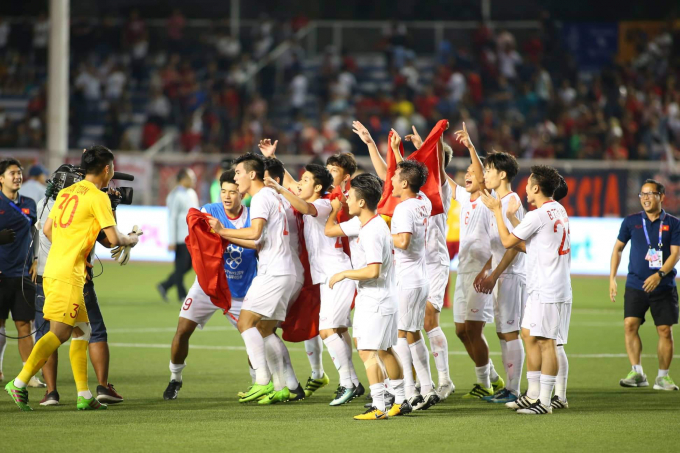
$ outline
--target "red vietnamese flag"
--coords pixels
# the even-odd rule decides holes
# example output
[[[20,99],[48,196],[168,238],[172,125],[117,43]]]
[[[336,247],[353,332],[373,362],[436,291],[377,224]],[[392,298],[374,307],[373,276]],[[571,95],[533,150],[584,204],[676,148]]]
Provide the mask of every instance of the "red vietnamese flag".
[[[224,271],[224,251],[229,243],[221,238],[210,226],[208,222],[208,215],[192,207],[187,214],[187,221],[189,233],[185,240],[200,287],[209,296],[212,303],[217,307],[222,308],[225,314],[231,307],[231,296],[226,275]]]
[[[424,141],[421,147],[406,159],[416,160],[424,164],[428,169],[428,177],[425,184],[420,190],[428,197],[432,204],[432,210],[431,215],[443,214],[443,207],[441,189],[440,167],[439,154],[437,150],[437,144],[440,138],[447,128],[448,120],[444,119],[439,121]],[[392,196],[392,186],[391,179],[397,169],[396,159],[390,148],[387,155],[387,172],[381,200],[378,206],[378,213],[382,215],[392,216],[396,206],[401,200]],[[403,141],[400,145],[400,152],[403,157]],[[391,131],[388,137],[388,144],[392,135]]]

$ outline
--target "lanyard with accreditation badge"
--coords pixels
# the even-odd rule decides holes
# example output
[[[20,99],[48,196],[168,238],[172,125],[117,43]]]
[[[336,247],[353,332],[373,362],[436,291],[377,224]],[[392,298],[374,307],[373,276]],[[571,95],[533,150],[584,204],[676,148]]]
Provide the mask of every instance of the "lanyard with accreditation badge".
[[[662,257],[663,253],[661,249],[663,245],[662,240],[662,231],[663,231],[665,215],[661,218],[659,231],[659,235],[658,250],[652,247],[647,229],[646,228],[645,213],[643,212],[641,213],[642,219],[643,229],[647,243],[649,248],[647,254],[645,258],[649,263],[649,268],[654,269],[660,269],[663,264],[663,259]]]

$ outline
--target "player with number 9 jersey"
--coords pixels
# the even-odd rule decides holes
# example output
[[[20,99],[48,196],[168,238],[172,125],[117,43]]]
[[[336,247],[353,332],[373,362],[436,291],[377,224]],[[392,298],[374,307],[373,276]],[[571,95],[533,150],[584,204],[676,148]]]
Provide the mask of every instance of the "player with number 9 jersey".
[[[45,293],[44,318],[73,325],[77,322],[87,322],[88,320],[83,301],[83,289],[86,278],[86,261],[100,231],[105,228],[116,225],[109,196],[100,190],[91,182],[83,180],[60,191],[49,216],[52,221],[52,245],[47,260],[43,276]]]

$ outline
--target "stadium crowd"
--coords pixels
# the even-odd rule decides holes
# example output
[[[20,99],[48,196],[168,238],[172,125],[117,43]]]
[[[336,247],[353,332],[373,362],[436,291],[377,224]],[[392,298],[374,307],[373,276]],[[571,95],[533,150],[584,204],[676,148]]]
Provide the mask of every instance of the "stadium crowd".
[[[500,149],[521,157],[552,157],[568,159],[667,160],[671,154],[680,159],[680,93],[677,68],[680,40],[671,30],[651,39],[640,38],[637,57],[627,64],[610,64],[595,72],[584,72],[564,46],[558,26],[545,14],[532,37],[520,41],[509,31],[482,27],[473,32],[471,47],[443,40],[434,55],[417,55],[412,49],[413,40],[406,23],[393,22],[386,25],[381,39],[367,46],[367,51],[384,53],[390,89],[365,90],[358,83],[363,70],[355,55],[331,47],[322,52],[318,71],[305,70],[305,51],[292,35],[307,24],[305,17],[284,23],[263,18],[257,26],[243,31],[238,39],[230,35],[227,21],[216,20],[208,30],[189,30],[184,14],[177,9],[160,27],[152,27],[134,9],[125,21],[111,16],[98,20],[74,18],[71,25],[71,58],[70,146],[81,146],[86,124],[99,117],[102,130],[101,141],[116,150],[146,149],[158,140],[169,126],[179,132],[178,146],[185,152],[238,153],[253,149],[262,137],[278,136],[280,152],[325,156],[338,152],[366,153],[351,129],[351,119],[360,119],[375,136],[385,140],[391,126],[405,136],[413,123],[426,131],[441,117],[452,118],[454,123],[464,120],[472,138],[483,150]],[[50,26],[43,14],[30,24],[0,19],[0,147],[44,148],[46,127],[46,46]],[[289,51],[283,55],[285,96],[277,95],[276,70],[271,64],[252,77],[258,62],[284,40],[289,42]],[[24,116],[14,117],[2,108],[2,97],[21,96],[29,98]],[[466,149],[456,146],[453,152],[464,157]],[[426,69],[434,73],[431,82],[423,75]]]

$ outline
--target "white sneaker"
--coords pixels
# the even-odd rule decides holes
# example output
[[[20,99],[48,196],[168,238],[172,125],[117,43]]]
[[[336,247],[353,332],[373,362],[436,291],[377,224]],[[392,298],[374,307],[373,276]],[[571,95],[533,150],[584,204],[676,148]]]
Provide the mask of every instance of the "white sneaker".
[[[623,387],[645,387],[649,386],[646,375],[641,373],[638,373],[633,370],[631,370],[628,375],[624,378],[620,380],[620,385]]]
[[[554,409],[567,409],[569,406],[567,400],[562,400],[556,395],[554,395],[551,400],[551,407]]]
[[[523,409],[516,410],[518,414],[531,415],[541,415],[552,414],[552,406],[545,406],[537,399],[530,407]]]
[[[413,410],[426,410],[440,402],[440,398],[437,392],[433,389],[423,396],[423,402],[414,407]]]
[[[48,386],[43,382],[36,376],[33,376],[29,381],[27,384],[28,387],[35,388],[44,388]]]
[[[439,386],[436,391],[439,396],[441,401],[446,400],[451,394],[455,392],[455,386],[451,380],[441,382]]]
[[[678,391],[679,387],[675,384],[673,380],[668,375],[663,377],[657,377],[654,384],[653,389],[657,390],[672,391]]]

